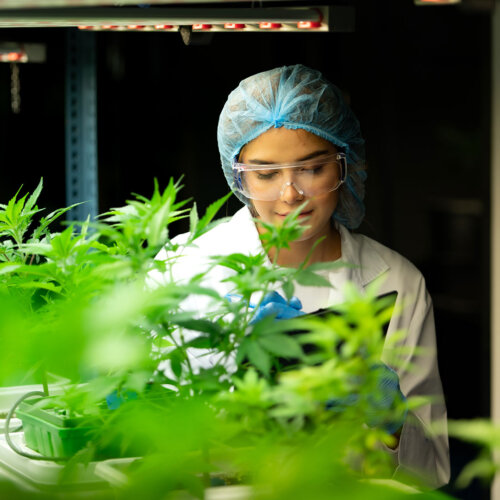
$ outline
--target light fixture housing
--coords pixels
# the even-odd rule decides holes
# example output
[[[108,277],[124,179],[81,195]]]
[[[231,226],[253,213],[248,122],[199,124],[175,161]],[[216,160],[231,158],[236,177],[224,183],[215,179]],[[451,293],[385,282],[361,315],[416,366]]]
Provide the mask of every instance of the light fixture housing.
[[[354,32],[354,6],[298,6],[268,7],[262,6],[250,8],[246,6],[203,6],[203,4],[187,7],[171,5],[151,5],[147,8],[125,6],[109,7],[104,0],[101,7],[83,7],[23,8],[13,9],[5,8],[5,0],[0,0],[0,27],[76,27],[84,30],[149,31],[161,31],[166,32],[179,31],[181,26],[190,26],[194,31],[227,32],[259,32],[263,30],[283,32],[297,31],[306,32]],[[71,4],[82,5],[78,0],[71,0]],[[59,3],[68,4],[66,0],[59,0]],[[41,4],[45,6],[45,0],[40,0]],[[160,26],[172,26],[167,29]]]
[[[28,43],[27,44],[15,42],[0,42],[0,62],[13,63],[27,63],[29,62],[42,63],[46,61],[46,49],[45,45]]]
[[[433,5],[445,5],[460,4],[462,0],[414,0],[415,5],[419,6],[426,5],[428,6]]]

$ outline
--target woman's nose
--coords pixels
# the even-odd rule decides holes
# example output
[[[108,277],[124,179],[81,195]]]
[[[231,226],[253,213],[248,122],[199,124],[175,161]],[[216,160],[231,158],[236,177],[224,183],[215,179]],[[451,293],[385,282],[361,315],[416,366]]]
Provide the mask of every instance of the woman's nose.
[[[286,182],[283,186],[280,193],[280,200],[285,202],[291,204],[304,198],[304,193],[295,183],[291,182]]]

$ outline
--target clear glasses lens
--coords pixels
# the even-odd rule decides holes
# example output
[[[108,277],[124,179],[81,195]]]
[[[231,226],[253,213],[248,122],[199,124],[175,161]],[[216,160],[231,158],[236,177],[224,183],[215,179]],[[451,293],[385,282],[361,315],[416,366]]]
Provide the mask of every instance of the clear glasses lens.
[[[293,185],[297,191],[307,197],[316,196],[336,190],[344,182],[346,174],[346,162],[344,153],[337,153],[293,164],[257,165],[250,165],[238,163],[233,163],[233,170],[235,177],[235,187],[247,198],[264,201],[271,201],[278,200],[284,192],[284,187]]]

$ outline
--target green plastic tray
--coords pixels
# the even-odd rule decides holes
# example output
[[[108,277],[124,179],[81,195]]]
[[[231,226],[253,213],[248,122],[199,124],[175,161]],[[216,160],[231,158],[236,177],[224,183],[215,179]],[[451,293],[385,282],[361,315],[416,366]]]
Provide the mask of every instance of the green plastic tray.
[[[16,411],[16,415],[22,422],[26,446],[46,457],[60,458],[68,458],[84,448],[92,439],[102,423],[97,417],[70,417],[56,413],[52,410],[36,407],[38,399],[22,401]],[[116,442],[110,443],[96,450],[96,458],[103,459],[138,456],[145,450],[142,442],[130,441],[124,450],[121,444],[119,438]],[[144,395],[150,400],[160,404],[168,402],[170,398],[164,391],[152,390]],[[105,412],[110,411],[104,403],[101,410]]]
[[[34,407],[32,402],[22,402],[16,412],[17,417],[22,420],[26,445],[30,448],[45,456],[52,457],[70,457],[85,447],[92,437],[98,423],[88,418],[70,418],[65,416],[61,416],[41,408]]]

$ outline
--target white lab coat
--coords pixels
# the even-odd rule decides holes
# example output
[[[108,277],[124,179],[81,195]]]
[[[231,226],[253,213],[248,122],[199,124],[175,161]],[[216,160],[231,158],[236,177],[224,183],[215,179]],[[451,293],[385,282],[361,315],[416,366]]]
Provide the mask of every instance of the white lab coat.
[[[334,286],[327,300],[331,306],[340,301],[339,292],[347,279],[362,289],[377,278],[381,278],[380,294],[394,291],[398,292],[397,304],[404,304],[401,314],[392,318],[387,331],[387,340],[395,331],[403,330],[408,332],[402,344],[410,348],[402,366],[393,366],[399,376],[401,389],[406,397],[419,396],[433,396],[433,402],[420,407],[411,413],[403,427],[398,448],[387,452],[392,453],[397,464],[395,477],[408,471],[414,476],[420,476],[430,487],[440,487],[448,482],[450,473],[448,439],[446,435],[430,437],[428,432],[432,422],[446,421],[446,413],[436,355],[435,329],[432,302],[426,289],[424,277],[409,261],[396,252],[363,235],[350,233],[344,226],[338,226],[341,236],[342,260],[352,263],[354,267],[330,274],[330,280]],[[257,230],[248,209],[244,207],[228,221],[220,224],[195,241],[196,246],[184,249],[173,267],[173,279],[178,282],[186,281],[196,274],[204,272],[210,255],[226,255],[237,252],[249,254],[255,254],[263,251]],[[233,272],[227,268],[217,267],[205,274],[204,281],[222,295],[231,292],[231,284],[221,281]],[[193,311],[202,311],[209,307],[208,299],[194,296],[184,308]],[[180,244],[186,241],[188,234],[176,236],[173,241]],[[210,363],[210,357],[205,354],[199,358],[199,365]],[[425,349],[425,355],[416,356],[413,349],[418,346]],[[160,284],[166,277],[156,274],[151,277]],[[167,256],[162,250],[157,258],[163,259]],[[196,358],[196,351],[192,350],[192,355]],[[415,365],[417,369],[410,369],[410,365]],[[318,304],[316,309],[326,304]]]

